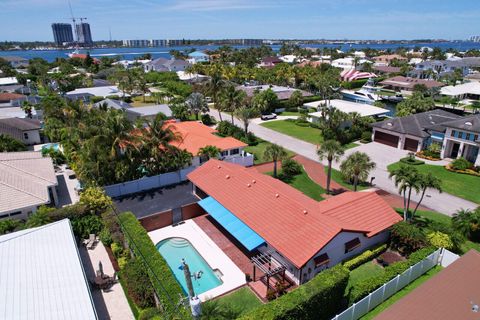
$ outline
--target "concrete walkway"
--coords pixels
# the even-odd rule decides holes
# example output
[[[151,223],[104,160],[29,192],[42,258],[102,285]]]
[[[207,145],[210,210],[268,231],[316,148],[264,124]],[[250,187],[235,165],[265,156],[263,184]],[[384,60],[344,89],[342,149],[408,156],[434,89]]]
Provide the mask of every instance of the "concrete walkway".
[[[91,288],[92,295],[97,313],[100,320],[131,320],[135,319],[127,300],[122,287],[120,283],[115,283],[109,290],[105,291],[98,289]],[[88,279],[93,279],[100,262],[102,263],[104,273],[110,276],[114,275],[114,269],[104,245],[99,241],[93,250],[87,250],[83,245],[79,249],[86,274]]]
[[[389,180],[387,166],[390,164],[398,161],[403,157],[407,155],[409,151],[401,150],[378,143],[372,142],[373,143],[363,144],[357,147],[347,150],[345,155],[340,161],[333,164],[333,167],[338,170],[341,162],[348,155],[356,151],[366,152],[378,166],[371,172],[371,177],[375,177],[374,182],[375,186],[388,192],[394,194],[398,194],[398,190],[390,178]],[[318,146],[269,129],[257,124],[252,121],[249,126],[249,130],[257,136],[263,139],[277,144],[309,159],[319,162],[316,151]],[[473,209],[479,205],[464,199],[445,193],[441,194],[435,191],[428,190],[422,202],[422,205],[438,212],[446,214],[450,216],[460,209]],[[243,128],[242,122],[234,118],[234,124]],[[419,201],[420,195],[412,194],[412,201]],[[218,112],[213,110],[210,113],[218,118]],[[231,118],[226,115],[223,117],[229,121]],[[321,162],[326,165],[327,161]],[[437,163],[439,162],[432,162],[431,164]]]

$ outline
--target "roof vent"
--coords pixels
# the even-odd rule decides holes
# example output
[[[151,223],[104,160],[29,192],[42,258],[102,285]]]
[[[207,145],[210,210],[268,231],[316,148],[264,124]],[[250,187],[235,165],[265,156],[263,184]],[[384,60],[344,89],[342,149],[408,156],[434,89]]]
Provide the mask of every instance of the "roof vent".
[[[309,212],[307,210],[303,210],[303,214],[305,215]]]
[[[218,165],[217,168],[220,169],[221,167],[222,166]]]
[[[248,182],[247,187],[251,187],[251,184],[249,183]]]
[[[254,180],[253,178],[252,183],[255,184],[256,182],[255,178]]]
[[[226,179],[229,179],[230,177],[231,176],[227,174],[226,177]]]
[[[387,123],[388,126],[392,126],[393,124],[390,122]]]
[[[279,198],[279,194],[277,192],[275,195],[276,198]]]
[[[472,122],[465,122],[465,125],[472,126]]]

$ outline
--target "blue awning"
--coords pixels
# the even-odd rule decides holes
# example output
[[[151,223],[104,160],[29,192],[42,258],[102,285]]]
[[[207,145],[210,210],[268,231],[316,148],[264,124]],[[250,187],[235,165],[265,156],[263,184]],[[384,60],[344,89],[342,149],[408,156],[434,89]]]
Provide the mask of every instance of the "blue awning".
[[[224,228],[242,244],[247,250],[252,251],[265,243],[266,241],[228,210],[212,197],[208,197],[198,202],[199,205],[206,211]]]

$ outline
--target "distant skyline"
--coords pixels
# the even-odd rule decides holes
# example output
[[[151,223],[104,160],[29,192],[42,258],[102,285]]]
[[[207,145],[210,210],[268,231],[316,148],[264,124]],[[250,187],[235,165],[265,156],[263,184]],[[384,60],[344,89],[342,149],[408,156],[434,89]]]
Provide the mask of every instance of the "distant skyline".
[[[480,2],[474,0],[333,0],[152,0],[70,0],[76,17],[87,17],[91,27],[93,40],[109,40],[109,29],[114,40],[131,39],[212,39],[235,38],[292,39],[386,39],[390,40],[411,39],[434,39],[461,40],[480,33]],[[0,0],[0,41],[53,41],[51,22],[68,22],[71,17],[67,0]]]

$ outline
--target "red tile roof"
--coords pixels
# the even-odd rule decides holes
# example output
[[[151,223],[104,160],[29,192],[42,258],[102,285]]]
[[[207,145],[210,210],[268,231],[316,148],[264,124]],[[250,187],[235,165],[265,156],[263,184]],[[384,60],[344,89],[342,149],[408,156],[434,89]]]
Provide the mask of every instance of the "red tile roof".
[[[4,93],[0,93],[0,102],[9,102],[12,100],[14,100],[19,99],[25,97],[24,95],[15,93],[10,93],[6,92]]]
[[[256,232],[277,250],[299,268],[303,266],[341,231],[353,231],[365,233],[369,237],[374,235],[401,220],[400,216],[383,200],[376,193],[364,192],[357,193],[347,192],[324,201],[318,202],[308,197],[296,189],[276,179],[241,166],[212,159],[188,175],[190,181],[215,199]]]
[[[215,135],[216,130],[195,121],[187,121],[185,122],[169,122],[168,127],[174,132],[179,134],[181,138],[178,142],[173,142],[170,144],[182,149],[183,149],[195,155],[197,155],[200,148],[210,145],[215,146],[223,151],[229,149],[245,147],[248,145],[232,137],[222,137]]]

